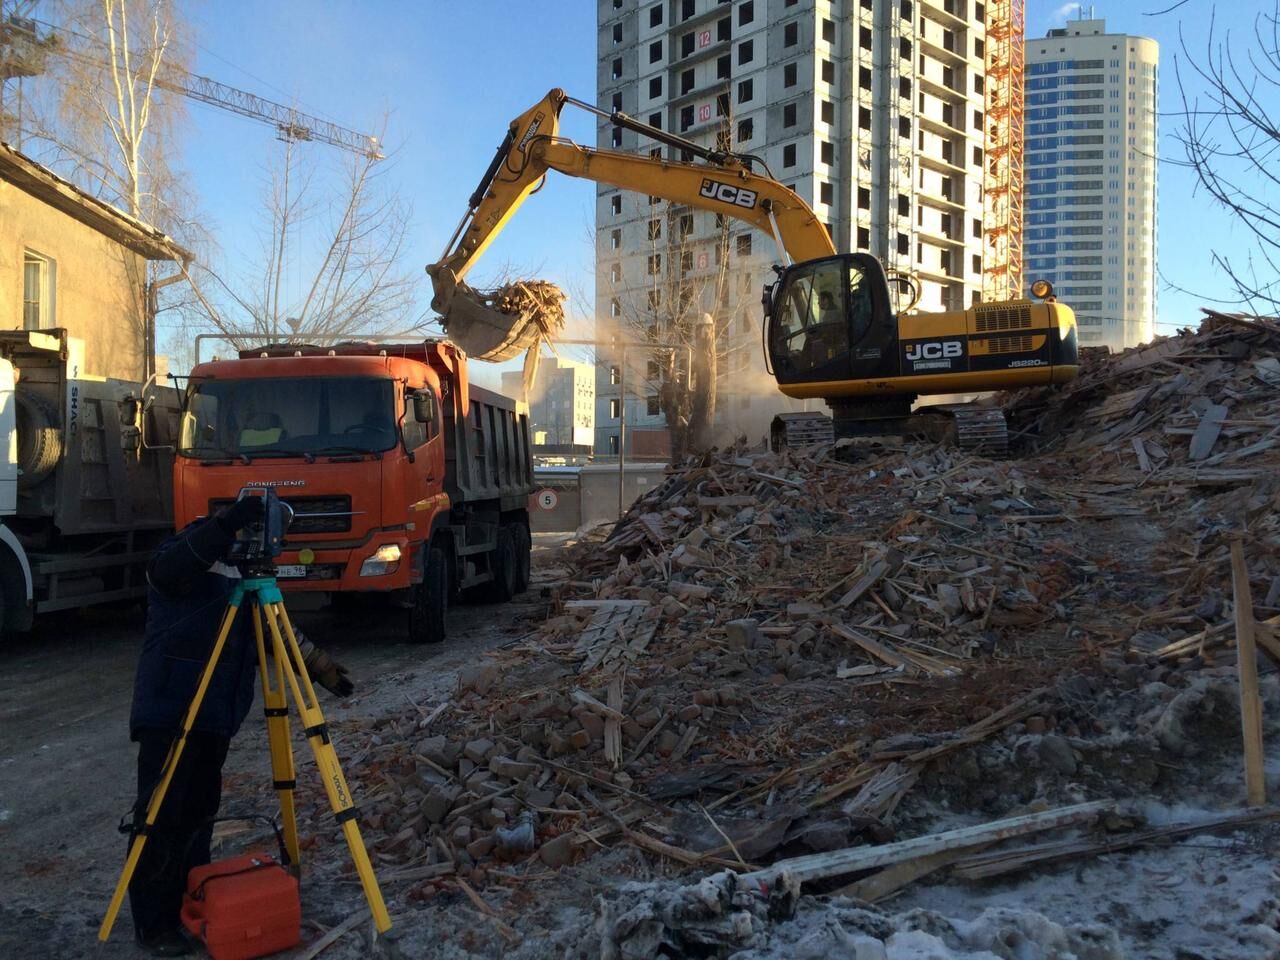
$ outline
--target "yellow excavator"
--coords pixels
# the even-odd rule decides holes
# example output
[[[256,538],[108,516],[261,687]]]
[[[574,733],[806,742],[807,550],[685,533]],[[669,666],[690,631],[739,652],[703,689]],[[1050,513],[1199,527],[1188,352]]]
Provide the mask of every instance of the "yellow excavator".
[[[781,261],[763,292],[765,362],[784,396],[826,400],[834,415],[785,413],[774,420],[774,446],[856,435],[947,432],[962,446],[999,455],[1008,448],[1003,412],[991,406],[948,403],[911,412],[918,397],[966,394],[1067,382],[1077,373],[1077,331],[1073,311],[1053,299],[1051,286],[1040,280],[1031,289],[1039,299],[981,303],[963,311],[914,312],[918,294],[909,275],[895,274],[892,282],[911,288],[911,306],[895,314],[886,270],[874,256],[858,252],[838,255],[826,229],[803,199],[771,176],[761,158],[709,148],[616,111],[608,113],[556,89],[512,122],[439,262],[426,267],[434,286],[433,308],[440,312],[447,332],[469,352],[501,360],[534,343],[546,331],[528,318],[504,314],[462,282],[467,272],[550,170],[736,218],[774,237]],[[572,104],[700,160],[678,161],[586,147],[557,136],[563,105]]]

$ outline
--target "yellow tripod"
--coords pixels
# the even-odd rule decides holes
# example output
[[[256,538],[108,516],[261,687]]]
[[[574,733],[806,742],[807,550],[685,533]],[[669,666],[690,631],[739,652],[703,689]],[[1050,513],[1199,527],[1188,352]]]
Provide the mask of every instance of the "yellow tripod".
[[[279,798],[286,848],[293,863],[299,863],[299,847],[294,803],[295,774],[289,727],[286,689],[291,691],[336,819],[342,829],[378,931],[383,933],[392,925],[356,820],[357,812],[333,746],[275,577],[251,577],[236,582],[216,642],[165,764],[161,778],[150,799],[143,827],[134,836],[123,870],[98,933],[99,941],[107,941],[150,831],[153,826],[237,614],[247,596],[251,605],[264,698],[274,786]],[[264,616],[269,632],[274,670],[269,669],[263,625]]]

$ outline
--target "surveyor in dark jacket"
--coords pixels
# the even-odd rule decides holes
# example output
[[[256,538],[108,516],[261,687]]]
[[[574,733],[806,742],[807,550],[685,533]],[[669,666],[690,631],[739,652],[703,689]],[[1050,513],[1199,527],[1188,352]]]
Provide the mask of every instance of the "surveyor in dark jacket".
[[[142,652],[137,668],[130,724],[131,738],[139,744],[134,827],[144,824],[147,807],[215,643],[240,571],[222,562],[238,532],[263,518],[263,498],[246,496],[208,519],[193,523],[162,544],[148,565],[148,615]],[[257,645],[248,603],[237,613],[199,711],[129,886],[130,901],[137,940],[157,956],[178,956],[191,950],[180,928],[181,901],[189,869],[210,862],[211,821],[220,805],[221,773],[230,742],[251,708],[257,676]],[[297,634],[311,679],[341,697],[354,690],[346,670]]]

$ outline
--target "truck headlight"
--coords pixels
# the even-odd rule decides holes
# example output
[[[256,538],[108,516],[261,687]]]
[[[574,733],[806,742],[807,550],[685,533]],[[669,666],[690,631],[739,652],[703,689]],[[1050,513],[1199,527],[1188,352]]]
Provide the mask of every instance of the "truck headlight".
[[[387,544],[378,548],[375,553],[363,561],[360,571],[360,577],[381,576],[393,573],[398,569],[401,557],[400,547],[396,544]]]

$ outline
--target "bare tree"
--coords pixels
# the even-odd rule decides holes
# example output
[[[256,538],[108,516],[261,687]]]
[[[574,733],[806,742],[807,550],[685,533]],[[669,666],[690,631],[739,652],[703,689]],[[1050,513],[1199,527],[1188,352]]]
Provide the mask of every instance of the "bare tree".
[[[407,331],[414,327],[419,274],[405,265],[410,205],[385,183],[385,162],[352,155],[339,175],[325,177],[317,167],[314,155],[305,155],[295,142],[285,142],[278,165],[270,173],[263,204],[266,220],[261,229],[261,255],[237,273],[226,276],[200,268],[197,289],[216,289],[222,309],[210,311],[209,320],[224,335],[242,332],[282,339],[309,337],[329,341],[353,334]]]
[[[17,141],[24,150],[89,193],[164,231],[186,249],[207,245],[182,174],[173,165],[185,118],[182,96],[164,89],[163,77],[185,71],[189,59],[188,28],[174,0],[20,0],[3,23],[5,135]],[[162,311],[188,312],[199,303],[173,283],[182,276],[165,264],[149,263],[144,267],[121,251],[126,271],[138,274],[130,286],[138,298],[134,306],[143,377],[154,371],[156,315]]]
[[[680,349],[658,348],[646,357],[644,377],[635,377],[655,392],[667,426],[673,460],[680,461],[689,453],[703,452],[713,444],[718,381],[743,368],[753,344],[736,334],[750,304],[742,296],[741,273],[734,269],[740,258],[751,255],[750,247],[739,246],[731,232],[732,220],[718,215],[711,235],[696,236],[697,213],[690,207],[655,200],[647,227],[647,245],[643,265],[645,282],[638,284],[624,276],[622,262],[611,263],[606,277],[609,308],[619,332],[625,339],[680,345]],[[726,149],[731,124],[725,123],[717,136],[719,146]],[[603,259],[606,245],[596,246]]]
[[[1212,15],[1204,35],[1204,54],[1192,54],[1180,30],[1183,58],[1175,60],[1175,70],[1183,107],[1177,135],[1202,188],[1245,229],[1252,243],[1244,257],[1212,250],[1212,259],[1233,285],[1239,301],[1258,313],[1280,313],[1280,174],[1274,161],[1280,144],[1280,2],[1273,1],[1272,10],[1255,15],[1250,36],[1243,44],[1228,31],[1219,34]]]

